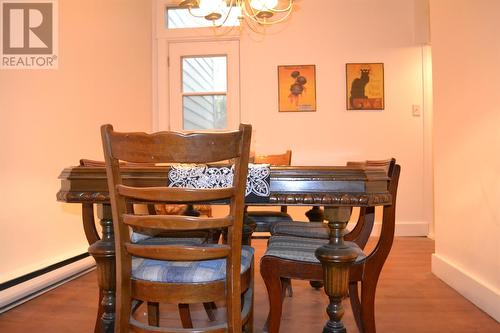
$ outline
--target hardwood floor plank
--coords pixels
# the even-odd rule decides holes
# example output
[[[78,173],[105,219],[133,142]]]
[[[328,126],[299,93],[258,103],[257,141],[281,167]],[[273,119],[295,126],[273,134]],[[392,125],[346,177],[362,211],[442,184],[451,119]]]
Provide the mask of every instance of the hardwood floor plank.
[[[415,332],[436,333],[500,333],[500,324],[479,309],[436,277],[430,271],[431,255],[434,251],[434,241],[420,237],[404,237],[395,239],[393,249],[382,272],[376,299],[376,314],[378,333],[411,333]],[[0,315],[0,333],[86,333],[93,332],[93,328],[97,306],[97,294],[96,273],[92,272]],[[294,297],[285,299],[281,332],[320,333],[327,319],[325,311],[327,301],[323,290],[313,290],[306,281],[293,281]],[[255,332],[261,332],[268,312],[267,294],[259,272],[259,262],[266,245],[266,240],[254,240],[253,244],[256,249],[256,276]],[[347,301],[344,322],[349,333],[358,332]],[[201,305],[193,308],[193,320],[206,321],[206,315]],[[171,312],[162,312],[161,320],[175,322],[179,319],[174,306]]]

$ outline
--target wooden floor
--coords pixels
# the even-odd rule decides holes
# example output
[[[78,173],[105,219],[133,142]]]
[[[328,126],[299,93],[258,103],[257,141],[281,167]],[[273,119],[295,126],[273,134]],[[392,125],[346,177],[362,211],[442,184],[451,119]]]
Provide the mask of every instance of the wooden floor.
[[[377,294],[376,308],[378,333],[410,333],[414,332],[441,333],[496,333],[500,332],[500,324],[484,313],[437,278],[430,271],[430,257],[434,250],[434,241],[424,238],[405,237],[396,239],[392,252],[382,273]],[[93,332],[97,293],[96,274],[92,272],[51,291],[39,297],[0,315],[0,333],[84,333]],[[294,296],[285,300],[281,332],[320,333],[327,318],[325,311],[326,299],[324,292],[312,289],[307,282],[293,281]],[[257,252],[256,271],[255,332],[261,332],[268,311],[267,296],[258,268],[259,259],[265,247],[265,240],[255,240],[253,244]],[[348,332],[357,332],[347,301],[344,319]],[[167,315],[174,317],[178,314],[173,312]],[[194,310],[204,316],[203,311]]]

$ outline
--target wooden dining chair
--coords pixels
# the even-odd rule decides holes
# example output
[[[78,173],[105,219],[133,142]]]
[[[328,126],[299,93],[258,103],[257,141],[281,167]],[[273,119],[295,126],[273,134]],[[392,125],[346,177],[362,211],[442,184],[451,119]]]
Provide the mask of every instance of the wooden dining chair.
[[[280,211],[264,210],[247,210],[246,215],[255,225],[255,232],[270,232],[274,224],[281,222],[292,222],[292,217],[287,212],[287,206],[280,206]],[[262,155],[256,155],[254,158],[254,163],[258,163],[269,164],[273,166],[289,166],[291,163],[291,150],[287,150],[284,154]],[[255,238],[259,238],[262,236],[252,236]]]
[[[323,281],[322,265],[315,256],[316,249],[328,243],[328,239],[274,234],[269,240],[267,249],[260,263],[260,270],[268,292],[270,307],[266,328],[269,333],[278,333],[281,319],[282,307],[287,279],[299,279],[313,281]],[[395,164],[389,170],[388,190],[392,197],[392,204],[383,208],[383,213],[381,231],[376,245],[370,253],[359,255],[349,272],[349,296],[355,320],[360,333],[376,333],[375,316],[375,294],[380,273],[392,246],[394,236],[396,200],[400,169],[399,165]],[[364,223],[361,231],[357,232],[358,237],[350,237],[354,242],[366,243],[363,236],[370,233],[364,228],[371,229],[374,223]]]
[[[329,227],[323,222],[303,222],[291,221],[293,222],[279,223],[275,224],[271,230],[271,235],[284,235],[309,238],[329,239]],[[354,241],[363,250],[373,229],[375,217],[375,207],[360,207],[359,212],[358,219],[353,229],[344,236],[345,241]],[[394,158],[382,160],[371,160],[356,162],[346,162],[346,167],[365,168],[379,168],[385,170],[386,173],[391,174],[396,162]],[[291,280],[284,278],[284,282],[288,291],[289,296],[292,296]],[[310,281],[311,286],[317,289],[321,288],[323,285],[321,281]]]
[[[251,131],[251,125],[241,125],[238,131],[211,133],[195,133],[185,134],[173,132],[143,133],[116,133],[111,125],[103,125],[101,130],[115,234],[116,270],[116,332],[128,332],[132,330],[143,332],[241,332],[243,328],[252,332],[253,299],[253,248],[241,244],[245,192]],[[161,187],[149,187],[131,183],[123,183],[121,173],[123,166],[120,161],[135,163],[209,163],[233,158],[234,170],[232,186],[224,188],[204,189]],[[184,329],[160,327],[159,302],[179,304],[204,303],[225,300],[226,308],[226,321],[206,327],[191,328],[192,324],[181,319]],[[181,204],[197,202],[205,203],[224,200],[230,207],[227,217],[199,217],[176,215],[137,214],[130,208],[133,203],[170,203]],[[169,243],[169,239],[157,236],[163,233],[215,229],[228,228],[227,244],[211,244],[191,242],[181,239]],[[143,302],[147,303],[148,317],[146,322],[133,315]],[[130,237],[130,229],[141,233],[133,233]]]

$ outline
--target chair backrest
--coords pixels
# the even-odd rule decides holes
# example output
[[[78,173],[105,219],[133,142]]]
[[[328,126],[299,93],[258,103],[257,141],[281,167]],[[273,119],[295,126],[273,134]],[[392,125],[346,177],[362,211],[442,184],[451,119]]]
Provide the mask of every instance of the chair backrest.
[[[375,207],[362,207],[360,210],[358,221],[353,229],[349,233],[344,236],[345,240],[354,241],[362,249],[364,249],[373,229],[375,218]],[[388,190],[390,191],[391,187],[391,183],[393,179],[394,169],[396,165],[396,161],[393,157],[389,159],[381,160],[371,160],[356,162],[351,161],[346,163],[346,166],[369,169],[374,168],[384,169],[390,179],[388,182]]]
[[[254,158],[254,162],[257,163],[266,163],[271,165],[282,166],[289,166],[291,163],[291,154],[292,154],[291,150],[287,150],[286,152],[282,154],[262,155],[256,155]]]
[[[381,229],[379,239],[376,246],[368,256],[366,261],[372,261],[371,265],[373,265],[379,273],[392,247],[395,231],[395,218],[396,210],[397,192],[401,168],[398,164],[395,163],[389,174],[390,179],[388,187],[388,190],[392,197],[392,204],[383,207],[383,215]]]
[[[105,167],[105,164],[106,165],[104,161],[93,160],[89,159],[80,159],[79,164],[80,166],[87,167]],[[155,166],[155,163],[133,163],[129,162],[125,163],[124,162],[120,162],[123,166],[132,167],[144,167]]]
[[[393,157],[389,159],[381,160],[373,160],[359,161],[353,162],[355,161],[350,161],[346,163],[346,166],[351,167],[371,168],[375,168],[384,169],[388,175],[389,174],[390,174],[395,165],[396,161]]]
[[[287,150],[286,152],[281,154],[263,155],[256,155],[253,162],[256,163],[261,163],[268,164],[276,166],[289,166],[291,163],[292,150]],[[286,213],[287,211],[287,206],[281,206],[280,209],[282,213]]]
[[[241,124],[238,131],[193,133],[161,132],[150,134],[136,132],[132,133],[114,132],[112,125],[102,125],[101,130],[115,234],[117,286],[117,295],[126,291],[130,296],[130,284],[124,280],[131,278],[131,256],[160,260],[189,261],[222,258],[227,257],[227,272],[228,290],[238,290],[240,281],[241,243],[245,192],[251,133],[251,125]],[[191,163],[200,164],[209,163],[230,159],[234,161],[234,173],[232,187],[211,189],[173,188],[165,186],[159,187],[142,187],[130,186],[123,183],[121,173],[122,162],[149,165],[153,163]],[[220,246],[194,247],[178,245],[143,245],[131,242],[129,228],[138,229],[143,233],[149,229],[153,234],[163,231],[207,230],[213,228],[228,228],[228,243]],[[230,208],[227,216],[214,218],[173,215],[137,215],[130,211],[130,202],[156,202],[181,204],[185,203],[214,201],[217,200],[228,200]]]
[[[105,167],[105,163],[104,161],[100,161],[87,159],[80,159],[79,164],[80,166],[89,167]]]

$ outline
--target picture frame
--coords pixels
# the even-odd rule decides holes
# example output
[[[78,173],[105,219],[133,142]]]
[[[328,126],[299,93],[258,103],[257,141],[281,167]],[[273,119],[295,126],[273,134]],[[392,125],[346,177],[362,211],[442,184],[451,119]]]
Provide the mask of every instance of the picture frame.
[[[384,63],[346,63],[346,110],[384,110],[385,106],[384,81]]]
[[[316,111],[316,70],[315,65],[280,65],[278,68],[278,100],[279,112],[311,112]]]

